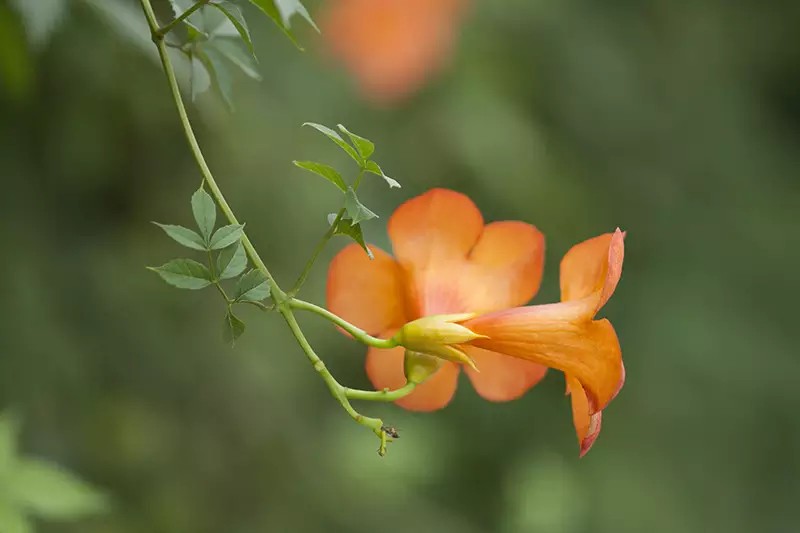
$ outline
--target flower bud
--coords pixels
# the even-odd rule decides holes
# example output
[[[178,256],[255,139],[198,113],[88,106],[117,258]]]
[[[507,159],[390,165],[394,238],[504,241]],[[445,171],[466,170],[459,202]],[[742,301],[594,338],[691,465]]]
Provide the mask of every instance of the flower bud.
[[[444,360],[440,358],[426,354],[409,350],[406,350],[404,361],[404,370],[407,381],[417,384],[421,384],[434,374],[443,365]]]
[[[477,334],[459,323],[476,315],[467,312],[466,314],[438,315],[424,317],[405,324],[396,334],[393,339],[398,345],[403,346],[409,350],[437,357],[458,363],[466,364],[477,370],[473,361],[460,349],[456,345],[466,343],[479,338],[486,338],[485,336]]]

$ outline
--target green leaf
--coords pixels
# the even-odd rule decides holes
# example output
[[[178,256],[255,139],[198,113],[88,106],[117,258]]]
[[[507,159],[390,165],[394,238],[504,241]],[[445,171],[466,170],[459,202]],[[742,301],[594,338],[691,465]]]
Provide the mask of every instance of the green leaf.
[[[241,10],[238,6],[227,0],[222,1],[209,4],[225,15],[235,28],[242,40],[246,45],[251,55],[255,58],[255,52],[249,30]]]
[[[262,272],[254,268],[242,276],[237,284],[235,295],[235,301],[260,301],[268,297],[270,293],[269,285],[266,278]]]
[[[351,146],[335,131],[322,125],[314,123],[307,122],[302,125],[305,126],[309,126],[324,134],[325,135],[334,142],[354,160],[360,165],[361,165],[363,161],[355,149]]]
[[[168,283],[178,288],[194,290],[201,289],[211,284],[212,280],[212,276],[207,267],[191,259],[175,259],[159,267],[147,267],[151,270],[157,273]]]
[[[207,243],[210,238],[216,222],[216,206],[211,196],[200,187],[193,195],[191,199],[191,204],[194,217],[200,231]]]
[[[203,47],[202,49],[198,46],[195,51],[204,63],[211,74],[214,86],[220,96],[231,111],[235,109],[232,97],[233,87],[231,74],[225,56],[217,49],[213,47]]]
[[[202,237],[194,231],[184,226],[164,224],[153,222],[156,225],[163,229],[167,235],[180,244],[187,247],[195,250],[204,251],[208,249]]]
[[[194,54],[191,54],[191,93],[192,101],[195,101],[198,96],[208,90],[211,84],[211,78],[207,68],[201,59]]]
[[[220,279],[229,279],[239,275],[243,272],[247,265],[247,257],[243,245],[240,240],[235,246],[231,246],[222,251],[217,258],[217,269]]]
[[[242,237],[244,225],[238,224],[231,224],[220,228],[211,236],[209,247],[214,250],[225,248],[238,241]]]
[[[207,42],[204,48],[206,50],[211,49],[215,50],[241,70],[248,76],[253,79],[260,81],[262,79],[256,65],[257,65],[255,58],[244,49],[237,40],[225,38],[220,38]]]
[[[332,213],[328,217],[329,224],[337,223],[334,229],[334,235],[343,235],[349,237],[360,245],[364,250],[370,259],[374,259],[373,253],[365,242],[360,224],[353,224],[352,220],[343,217],[336,223],[336,214]]]
[[[4,490],[7,499],[20,508],[28,510],[41,517],[51,519],[69,519],[97,513],[107,508],[107,501],[105,496],[81,480],[56,465],[36,460],[26,460],[18,462],[7,476],[8,483]]]
[[[0,499],[0,533],[33,533],[34,529],[32,523],[25,517],[23,510],[17,508]]]
[[[20,13],[26,32],[28,40],[34,48],[41,49],[47,44],[52,34],[57,28],[66,15],[69,2],[65,0],[12,0],[11,4]]]
[[[246,327],[244,322],[234,315],[230,309],[226,312],[223,334],[223,338],[225,342],[231,344],[231,346],[235,345],[235,341],[244,333]]]
[[[19,438],[20,427],[19,420],[13,411],[8,410],[0,414],[0,478],[3,471],[7,469],[15,460],[17,455],[17,442]]]
[[[326,179],[338,187],[343,192],[347,191],[347,186],[341,175],[332,167],[328,165],[311,161],[293,161],[294,165],[298,167],[314,173]]]
[[[364,170],[371,173],[381,176],[387,183],[391,188],[400,188],[401,186],[397,181],[391,178],[384,173],[378,164],[374,161],[371,160],[366,163]]]
[[[295,14],[299,15],[303,18],[319,33],[319,29],[310,16],[307,10],[299,0],[248,0],[254,5],[272,19],[275,23],[298,48],[302,51],[302,48],[295,39],[291,31],[291,19]]]
[[[357,135],[347,130],[341,123],[336,126],[340,129],[339,130],[348,135],[361,157],[362,161],[366,161],[374,152],[375,146],[373,142],[363,137]]]
[[[379,217],[376,214],[364,206],[358,199],[354,190],[350,186],[345,193],[345,208],[353,224],[359,224],[364,221]]]

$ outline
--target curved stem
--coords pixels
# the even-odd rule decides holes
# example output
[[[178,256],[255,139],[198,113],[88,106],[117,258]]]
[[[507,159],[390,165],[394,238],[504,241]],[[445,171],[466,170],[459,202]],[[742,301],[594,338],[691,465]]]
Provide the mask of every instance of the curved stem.
[[[346,388],[344,390],[346,397],[352,400],[375,401],[392,402],[403,398],[407,396],[416,389],[416,384],[412,382],[408,382],[402,387],[395,390],[368,391]]]
[[[385,349],[393,348],[399,345],[392,339],[382,339],[369,335],[364,331],[324,308],[308,302],[294,298],[292,298],[286,301],[293,308],[309,311],[319,315],[337,325],[362,343],[373,347]]]
[[[140,0],[144,11],[165,72],[170,90],[188,143],[205,182],[215,200],[226,217],[231,224],[239,224],[238,220],[224,197],[207,164],[200,148],[192,127],[181,95],[180,90],[163,35],[159,35],[157,21],[150,0]],[[285,298],[285,294],[279,287],[247,236],[243,234],[241,240],[249,259],[267,278],[273,297],[276,301],[281,301]]]
[[[302,272],[291,289],[288,293],[292,297],[296,295],[304,283],[318,257],[328,242],[334,236],[339,221],[345,216],[346,210],[343,206],[338,212],[335,219],[316,246],[311,256],[307,262]],[[365,169],[361,168],[353,184],[353,189],[357,191],[365,173]]]
[[[283,316],[293,335],[314,368],[324,381],[333,397],[337,399],[347,413],[358,423],[371,429],[380,439],[379,454],[384,455],[390,433],[394,433],[394,428],[385,427],[381,419],[365,417],[356,411],[350,403],[349,399],[388,401],[392,398],[399,398],[411,392],[413,387],[406,386],[396,391],[364,391],[346,388],[339,384],[314,351],[301,329],[292,311],[292,307],[303,308],[316,312],[336,323],[364,342],[368,341],[379,347],[391,347],[394,343],[370,336],[361,330],[321,308],[298,300],[288,299],[285,292],[279,287],[247,236],[243,233],[241,241],[248,257],[255,267],[263,273],[269,284],[275,305]],[[140,0],[153,40],[156,45],[174,102],[187,140],[204,180],[217,204],[231,224],[239,224],[238,220],[224,197],[207,164],[195,136],[184,105],[175,73],[168,52],[164,34],[171,29],[170,23],[160,30],[150,0]],[[200,2],[192,7],[196,9],[206,2]],[[178,18],[184,18],[189,15],[188,11]]]
[[[209,2],[211,0],[200,0],[178,16],[172,21],[164,26],[156,29],[153,33],[157,36],[163,37],[183,21],[190,16],[196,11]]]
[[[360,424],[370,428],[380,436],[381,430],[383,423],[380,419],[364,417],[355,410],[350,403],[346,391],[348,390],[340,384],[327,369],[324,363],[317,355],[306,338],[299,326],[295,317],[287,307],[283,306],[280,311],[299,344],[314,368],[320,375],[328,387],[333,397],[338,400],[351,417]]]

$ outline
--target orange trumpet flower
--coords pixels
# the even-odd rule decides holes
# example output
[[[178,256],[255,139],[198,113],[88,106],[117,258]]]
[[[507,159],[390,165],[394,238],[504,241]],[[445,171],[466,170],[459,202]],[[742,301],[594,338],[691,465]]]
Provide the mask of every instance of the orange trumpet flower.
[[[362,92],[374,102],[389,103],[403,99],[421,87],[428,77],[443,66],[450,55],[466,0],[331,0],[321,15],[322,36],[328,41],[332,53],[341,60],[357,81]]]
[[[623,234],[620,230],[579,243],[566,254],[561,265],[561,304],[524,306],[538,291],[543,270],[544,236],[532,225],[511,220],[484,224],[482,214],[467,196],[450,190],[434,189],[401,205],[390,218],[388,229],[396,259],[372,246],[375,257],[371,262],[357,245],[348,245],[331,262],[328,277],[328,309],[373,335],[394,339],[401,345],[394,349],[368,349],[366,367],[370,380],[377,389],[402,387],[405,383],[404,348],[446,359],[431,376],[397,404],[412,411],[432,411],[446,406],[455,393],[460,362],[478,394],[489,401],[508,401],[518,398],[543,378],[548,367],[564,372],[572,399],[574,422],[583,456],[599,433],[602,409],[614,398],[624,379],[621,352],[615,332],[609,321],[593,317],[613,293],[620,277],[624,251]]]

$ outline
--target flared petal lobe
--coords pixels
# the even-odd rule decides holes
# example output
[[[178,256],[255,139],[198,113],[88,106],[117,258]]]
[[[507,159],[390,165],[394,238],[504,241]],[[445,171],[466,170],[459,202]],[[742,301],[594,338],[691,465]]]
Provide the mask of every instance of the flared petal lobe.
[[[327,306],[329,310],[355,325],[373,335],[401,325],[407,321],[405,306],[405,295],[401,269],[391,256],[378,248],[371,246],[375,259],[370,260],[364,251],[356,244],[349,244],[334,257],[329,268],[327,284]]]
[[[401,205],[389,221],[389,233],[398,262],[402,265],[408,284],[411,316],[423,316],[461,312],[488,312],[524,304],[532,298],[538,290],[542,274],[544,251],[544,237],[534,226],[516,221],[495,222],[484,226],[482,216],[473,202],[463,194],[443,189],[434,189]]]
[[[580,449],[580,456],[583,457],[589,450],[592,446],[600,432],[602,423],[602,411],[589,415],[589,406],[587,397],[580,383],[577,379],[567,376],[567,390],[571,397],[572,406],[573,420]]]
[[[486,400],[497,402],[504,402],[518,399],[541,380],[546,375],[547,367],[528,361],[514,358],[498,353],[471,346],[463,346],[464,350],[473,360],[478,368],[478,372],[468,367],[464,368],[477,393]]]
[[[409,200],[402,204],[391,217],[388,223],[388,233],[392,242],[394,255],[400,263],[418,270],[438,268],[451,262],[464,260],[479,238],[483,230],[484,224],[482,215],[475,205],[466,195],[450,190],[437,188]]]
[[[543,235],[532,225],[516,221],[502,221],[486,224],[478,241],[469,254],[469,273],[462,281],[469,310],[478,313],[484,313],[524,305],[534,297],[538,291],[543,274],[545,244]]]
[[[562,301],[570,301],[584,299],[590,300],[590,306],[592,316],[603,307],[614,292],[621,276],[624,253],[624,233],[618,229],[613,233],[605,234],[585,241],[572,247],[563,258],[560,267],[560,275],[561,297]]]
[[[622,375],[621,351],[614,327],[606,320],[595,321],[582,319],[584,305],[579,301],[535,306],[521,307],[483,315],[467,321],[462,324],[474,332],[489,337],[471,342],[474,346],[529,361],[559,370],[577,379],[582,385],[589,399],[589,408],[591,413],[601,410],[613,397],[617,391]]]
[[[456,364],[446,361],[435,374],[417,387],[411,394],[396,402],[400,406],[411,411],[428,412],[443,408],[451,401],[456,389],[459,370]],[[405,349],[401,347],[389,349],[379,349],[370,347],[367,354],[366,369],[369,378],[376,390],[381,390],[385,388],[394,389],[402,387],[406,382],[404,371],[404,359]],[[385,333],[386,338],[392,335],[394,331]]]

